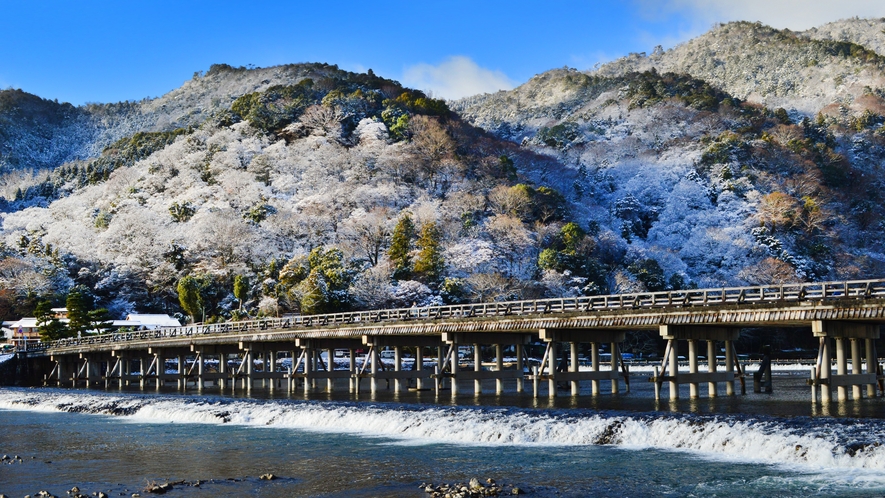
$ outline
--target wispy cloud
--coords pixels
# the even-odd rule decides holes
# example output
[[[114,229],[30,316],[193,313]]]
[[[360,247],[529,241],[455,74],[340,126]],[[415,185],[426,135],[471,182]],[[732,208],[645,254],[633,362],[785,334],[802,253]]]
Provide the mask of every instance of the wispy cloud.
[[[472,95],[511,89],[517,84],[502,72],[481,67],[468,57],[462,56],[451,56],[437,65],[422,63],[406,67],[403,73],[402,81],[406,86],[432,92],[434,96],[449,99],[456,99]]]
[[[704,26],[708,27],[711,23],[739,20],[758,21],[776,28],[788,28],[794,30],[803,30],[841,19],[853,17],[885,17],[885,3],[881,0],[690,0],[635,0],[642,12],[651,16],[677,14],[689,15],[697,27]]]

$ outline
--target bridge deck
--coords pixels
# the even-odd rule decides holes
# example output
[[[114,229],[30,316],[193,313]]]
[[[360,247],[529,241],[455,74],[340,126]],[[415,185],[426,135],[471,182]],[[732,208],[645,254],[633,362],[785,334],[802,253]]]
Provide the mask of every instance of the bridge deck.
[[[52,342],[33,352],[38,355],[59,355],[76,353],[203,345],[294,341],[298,339],[357,339],[363,336],[440,336],[444,333],[537,333],[542,329],[565,330],[633,330],[656,329],[662,325],[691,325],[729,327],[802,327],[821,320],[885,323],[885,280],[811,283],[629,294],[395,309],[267,319],[165,328],[147,331],[120,332]]]

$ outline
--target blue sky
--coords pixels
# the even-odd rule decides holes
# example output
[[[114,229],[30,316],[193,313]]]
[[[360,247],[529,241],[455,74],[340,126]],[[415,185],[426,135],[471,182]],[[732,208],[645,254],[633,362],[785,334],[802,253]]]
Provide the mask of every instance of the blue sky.
[[[163,95],[214,63],[260,67],[299,62],[327,62],[356,72],[372,68],[376,73],[448,98],[515,86],[538,73],[561,66],[585,69],[632,52],[649,52],[660,43],[665,49],[708,30],[714,23],[740,19],[763,22],[779,28],[801,29],[851,16],[885,16],[885,3],[881,0],[733,0],[511,1],[351,2],[191,1],[28,1],[0,0],[3,22],[0,31],[0,88],[18,88],[42,97],[76,104],[133,100]]]

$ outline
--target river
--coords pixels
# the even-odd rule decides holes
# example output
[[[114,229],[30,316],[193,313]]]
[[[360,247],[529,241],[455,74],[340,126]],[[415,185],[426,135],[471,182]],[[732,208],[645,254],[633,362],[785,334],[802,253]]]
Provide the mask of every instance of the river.
[[[131,496],[152,483],[174,483],[167,496],[427,496],[419,485],[494,479],[499,485],[516,486],[534,496],[883,496],[885,486],[885,397],[813,406],[803,372],[776,372],[774,394],[762,394],[671,402],[654,400],[652,389],[640,374],[634,377],[630,393],[572,397],[565,391],[556,399],[514,393],[452,396],[428,391],[396,395],[384,389],[374,397],[341,392],[305,395],[253,390],[252,396],[215,390],[179,392],[106,389],[0,388],[0,454],[22,458],[0,463],[0,493],[15,497],[46,490],[60,497],[76,485],[85,493],[103,492],[111,496]],[[270,472],[274,480],[259,479]]]

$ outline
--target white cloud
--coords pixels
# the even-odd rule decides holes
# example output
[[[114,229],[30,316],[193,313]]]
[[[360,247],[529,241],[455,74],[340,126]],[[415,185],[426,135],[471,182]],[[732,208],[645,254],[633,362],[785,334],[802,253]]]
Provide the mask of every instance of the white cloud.
[[[698,0],[639,0],[640,8],[648,14],[663,13],[667,14],[676,12],[688,14],[695,22],[708,25],[715,22],[725,22],[739,20],[758,21],[776,28],[796,30],[804,30],[830,22],[853,17],[885,17],[885,3],[881,0]]]
[[[453,56],[446,59],[437,65],[422,63],[407,67],[403,72],[402,83],[409,87],[431,92],[435,97],[449,99],[456,99],[472,95],[512,89],[516,84],[502,72],[481,67],[468,57],[462,56]]]

